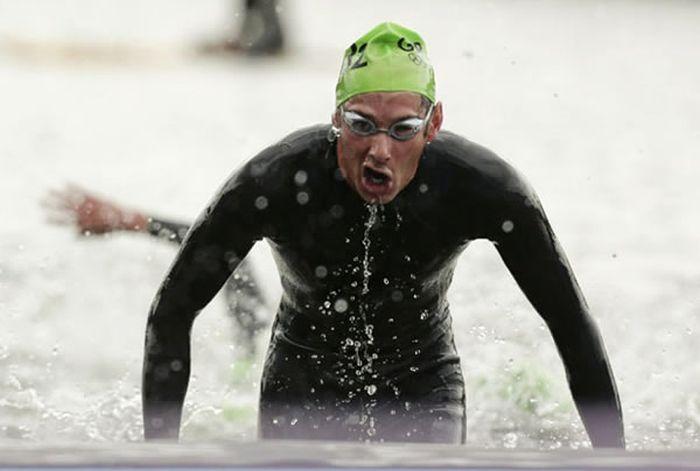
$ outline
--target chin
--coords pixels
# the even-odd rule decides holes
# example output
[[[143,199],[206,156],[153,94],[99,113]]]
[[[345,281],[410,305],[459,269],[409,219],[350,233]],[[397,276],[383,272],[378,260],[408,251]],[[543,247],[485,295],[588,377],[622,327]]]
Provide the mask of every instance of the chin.
[[[372,204],[387,204],[393,201],[397,195],[393,194],[394,193],[388,194],[374,194],[360,193],[361,198],[366,202]]]
[[[364,200],[369,203],[376,204],[385,204],[389,203],[398,195],[393,181],[389,180],[378,185],[369,183],[366,179],[363,179],[358,182],[358,192],[362,198]]]

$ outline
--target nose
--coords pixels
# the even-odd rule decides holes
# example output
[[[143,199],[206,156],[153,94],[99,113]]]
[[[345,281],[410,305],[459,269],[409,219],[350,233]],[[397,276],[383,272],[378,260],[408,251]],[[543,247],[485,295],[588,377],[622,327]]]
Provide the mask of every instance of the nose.
[[[369,149],[368,156],[377,163],[384,165],[391,159],[391,137],[384,133],[379,133],[371,137],[372,141],[371,145]]]

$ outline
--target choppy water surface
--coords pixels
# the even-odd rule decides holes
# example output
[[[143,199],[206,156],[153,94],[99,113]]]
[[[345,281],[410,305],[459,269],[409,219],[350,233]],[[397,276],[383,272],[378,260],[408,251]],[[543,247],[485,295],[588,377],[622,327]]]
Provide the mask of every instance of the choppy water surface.
[[[0,371],[0,444],[125,442],[141,440],[139,385],[145,316],[156,289],[175,252],[173,247],[132,234],[85,238],[47,224],[37,203],[48,189],[72,180],[130,205],[174,217],[192,220],[228,174],[259,149],[298,127],[328,120],[341,51],[356,35],[388,17],[418,29],[425,36],[436,68],[439,94],[445,102],[445,126],[493,149],[521,170],[537,190],[567,252],[603,334],[621,393],[629,445],[638,450],[700,447],[700,365],[696,360],[700,312],[700,256],[697,248],[700,220],[695,203],[700,200],[700,133],[699,4],[688,2],[400,2],[334,4],[318,1],[283,3],[293,37],[290,55],[270,61],[192,59],[171,51],[223,29],[227,3],[152,0],[148,2],[0,1],[0,7],[0,140],[2,237],[0,241]],[[475,242],[461,259],[450,294],[455,329],[468,387],[468,444],[494,448],[577,448],[589,446],[568,393],[563,370],[547,330],[515,286],[489,243]],[[217,298],[199,317],[193,332],[193,375],[185,407],[182,440],[254,439],[260,358],[248,358],[236,344],[237,333]],[[119,53],[101,61],[67,57],[48,46],[113,40],[130,52],[146,43],[152,50],[147,59],[121,61]],[[271,298],[279,295],[278,281],[266,250],[255,251],[256,270]],[[16,46],[18,39],[35,45],[32,53]],[[269,333],[258,338],[263,353]]]

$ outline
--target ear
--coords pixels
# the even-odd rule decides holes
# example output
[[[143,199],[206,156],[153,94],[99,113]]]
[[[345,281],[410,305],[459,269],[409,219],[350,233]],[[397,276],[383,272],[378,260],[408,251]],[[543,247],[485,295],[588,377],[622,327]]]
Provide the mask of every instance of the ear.
[[[441,128],[443,120],[443,108],[441,102],[437,102],[434,107],[432,115],[430,122],[428,126],[428,133],[427,138],[428,142],[434,140],[438,133]]]
[[[340,127],[340,112],[338,108],[337,107],[331,116],[331,122],[333,126],[339,129]]]

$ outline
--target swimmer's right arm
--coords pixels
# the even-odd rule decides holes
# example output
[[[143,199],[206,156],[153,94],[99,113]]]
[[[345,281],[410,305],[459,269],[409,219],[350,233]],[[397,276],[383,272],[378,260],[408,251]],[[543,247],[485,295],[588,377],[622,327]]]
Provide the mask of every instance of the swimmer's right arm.
[[[153,303],[147,320],[142,382],[144,436],[146,440],[178,438],[183,404],[188,386],[190,367],[190,334],[194,320],[198,314],[214,296],[255,242],[259,237],[256,229],[260,220],[253,215],[255,194],[249,187],[247,179],[239,175],[234,176],[197,220],[187,235],[180,250]]]

